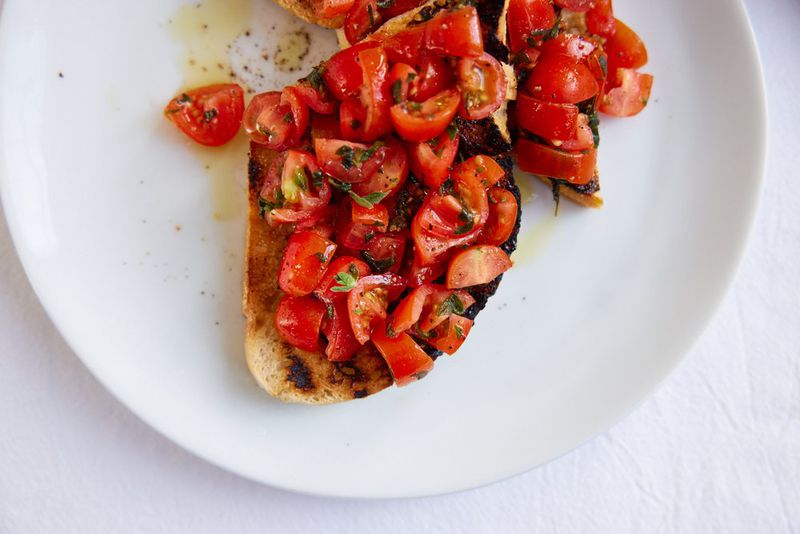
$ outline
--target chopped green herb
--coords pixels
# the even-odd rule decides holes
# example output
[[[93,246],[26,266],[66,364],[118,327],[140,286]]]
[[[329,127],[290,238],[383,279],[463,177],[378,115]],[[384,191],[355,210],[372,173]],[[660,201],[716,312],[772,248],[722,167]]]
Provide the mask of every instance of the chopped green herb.
[[[329,319],[333,319],[334,315],[334,308],[332,304],[327,302],[326,307],[326,314]]]
[[[364,163],[372,157],[379,148],[385,146],[385,142],[381,141],[376,141],[367,149],[355,149],[355,162],[359,164]]]
[[[354,263],[350,263],[348,267],[348,271],[353,277],[357,279],[359,275],[359,272],[357,267]]]
[[[388,193],[380,191],[374,192],[364,196],[360,196],[355,193],[348,188],[348,193],[355,203],[359,205],[368,209],[371,209],[382,200],[386,197]]]
[[[465,309],[464,304],[455,292],[453,293],[443,301],[438,308],[437,315],[442,316],[454,314],[460,315],[464,313]]]
[[[320,252],[316,252],[315,255],[319,261],[320,263],[324,263],[328,260],[327,256],[324,253]]]
[[[417,76],[418,75],[414,72],[409,72],[406,79],[408,83],[411,83]]]
[[[257,130],[263,135],[270,139],[274,136],[274,132],[271,130],[265,127],[260,124],[257,125]]]
[[[371,241],[375,236],[375,232],[369,231],[365,233],[364,239],[365,243]]]
[[[451,141],[455,139],[455,138],[458,133],[458,128],[455,123],[451,123],[447,128],[446,131]]]
[[[358,276],[357,269],[355,275],[350,272],[342,272],[335,274],[334,279],[338,285],[333,286],[329,289],[334,292],[348,292],[354,288],[356,284]],[[355,267],[352,263],[351,266]]]
[[[607,59],[605,55],[604,54],[600,54],[598,58],[598,61],[600,65],[603,75],[604,78],[607,77],[608,72]]]
[[[400,103],[402,100],[402,82],[398,79],[392,84],[391,88],[391,92],[393,99],[395,103]]]
[[[293,177],[294,182],[297,187],[303,190],[308,190],[307,177],[305,171],[302,167],[297,167],[294,172]]]
[[[360,120],[356,119],[352,119],[350,125],[353,130],[357,130],[362,126],[362,122]]]
[[[385,272],[389,269],[396,263],[397,259],[393,254],[390,258],[379,259],[375,259],[368,251],[363,251],[361,254],[365,261],[370,267],[374,272],[381,273]]]
[[[375,16],[372,4],[368,4],[368,12],[370,24],[370,27],[373,27],[375,24]]]
[[[458,217],[460,221],[465,223],[455,229],[455,235],[462,235],[467,233],[473,229],[474,225],[474,217],[472,212],[463,207]]]
[[[309,74],[305,79],[312,87],[318,91],[324,87],[324,82],[322,76],[323,67],[321,66],[314,67]]]
[[[336,188],[343,192],[350,193],[352,185],[350,183],[338,181],[331,177],[329,177],[328,180],[331,185]]]
[[[357,307],[353,309],[354,313],[359,316],[363,314],[363,310],[360,308]]]
[[[293,117],[291,112],[287,112],[283,117],[283,122],[288,123],[292,123],[293,121]]]
[[[317,188],[319,188],[323,185],[324,177],[322,171],[317,170],[312,173],[312,181],[313,185]]]
[[[465,336],[464,335],[463,330],[460,325],[454,325],[454,329],[456,333],[456,337],[460,340],[463,340]]]
[[[218,112],[216,108],[212,108],[212,109],[204,111],[203,115],[203,119],[205,123],[209,123],[215,118],[218,116]]]
[[[341,164],[347,171],[355,166],[354,159],[354,150],[352,146],[346,145],[342,145],[338,150],[337,148],[336,154],[342,158]]]
[[[388,9],[390,7],[394,4],[394,0],[377,0],[376,4],[378,8],[384,9]]]
[[[177,103],[181,105],[186,104],[191,102],[191,98],[185,93],[182,93],[179,99],[176,100]]]
[[[559,181],[553,178],[551,178],[553,201],[554,199],[555,205],[554,216],[558,216],[560,201],[560,189],[561,185],[560,185]]]

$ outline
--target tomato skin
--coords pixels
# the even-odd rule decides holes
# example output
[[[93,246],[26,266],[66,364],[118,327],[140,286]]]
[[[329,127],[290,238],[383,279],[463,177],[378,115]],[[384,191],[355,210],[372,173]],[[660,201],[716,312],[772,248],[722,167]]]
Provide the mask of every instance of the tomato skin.
[[[358,204],[353,201],[351,211],[351,215],[353,222],[363,224],[372,228],[377,232],[385,232],[387,228],[389,219],[389,215],[387,207],[382,204],[373,205],[373,208],[367,208]]]
[[[630,28],[621,21],[616,19],[616,32],[607,39],[604,49],[608,56],[608,71],[610,80],[614,78],[618,68],[623,68],[636,69],[645,65],[648,60],[648,56],[646,48],[640,37]]]
[[[594,177],[596,164],[596,149],[592,148],[585,153],[573,153],[555,149],[529,140],[519,139],[515,148],[519,166],[524,171],[539,175],[567,181],[577,185],[582,185],[587,183]]]
[[[348,183],[361,182],[370,178],[383,163],[386,156],[386,150],[376,149],[367,160],[362,162],[355,162],[351,165],[347,163],[345,157],[346,153],[363,154],[370,149],[368,145],[335,139],[316,138],[314,142],[314,147],[318,164],[323,171],[340,181]]]
[[[642,111],[647,104],[649,100],[653,82],[653,75],[643,74],[631,69],[621,69],[617,70],[617,77],[620,81],[618,86],[608,89],[599,101],[598,111],[608,115],[618,117],[627,117],[635,115]]]
[[[368,341],[376,324],[385,322],[388,303],[396,299],[406,286],[404,279],[393,274],[379,274],[359,278],[355,286],[348,294],[348,306],[350,321],[355,337],[362,345]]]
[[[406,245],[408,238],[407,233],[386,233],[377,235],[367,242],[367,249],[362,252],[362,257],[369,260],[374,265],[376,273],[398,273],[401,267]]]
[[[560,54],[569,57],[578,61],[584,60],[590,56],[597,48],[594,44],[578,35],[565,33],[561,33],[554,38],[544,41],[540,48],[541,53],[546,55],[555,54]]]
[[[367,276],[371,273],[369,266],[363,261],[353,256],[346,255],[337,257],[330,263],[313,292],[320,300],[327,303],[331,302],[337,298],[346,298],[346,293],[331,291],[331,287],[338,285],[335,279],[336,275],[342,272],[356,271],[359,278]]]
[[[190,90],[172,99],[165,108],[164,113],[168,120],[172,122],[185,134],[197,143],[209,146],[219,146],[228,142],[235,136],[239,129],[244,111],[244,94],[242,88],[236,84],[217,84]]]
[[[575,12],[585,12],[590,10],[595,6],[596,0],[554,0],[555,4],[565,9]]]
[[[599,93],[599,86],[595,78],[586,65],[562,54],[542,54],[527,80],[524,86],[531,96],[544,101],[560,103],[575,104],[586,100]]]
[[[446,273],[447,264],[444,260],[427,265],[423,265],[415,252],[412,259],[405,267],[403,271],[404,276],[408,282],[409,287],[415,288],[434,281]]]
[[[424,182],[428,187],[435,189],[445,182],[449,174],[449,170],[457,154],[460,137],[456,131],[451,137],[451,132],[445,131],[434,140],[410,145],[408,151],[411,170],[415,176]]]
[[[391,97],[389,93],[388,74],[388,59],[385,52],[379,48],[369,48],[358,53],[358,57],[363,73],[363,82],[360,94],[361,101],[366,111],[360,134],[362,140],[369,142],[391,132],[391,123],[389,117],[389,111],[391,104]]]
[[[467,318],[456,315],[451,315],[448,320],[437,328],[435,336],[427,339],[428,344],[445,353],[451,355],[458,351],[470,332],[474,322]]]
[[[471,120],[478,120],[488,117],[498,109],[504,103],[507,89],[507,82],[505,74],[499,61],[485,51],[481,56],[474,58],[465,57],[459,61],[458,72],[458,86],[462,94],[461,106],[458,111],[462,117]]]
[[[349,12],[356,0],[312,0],[312,4],[314,9],[315,14],[323,18],[331,18],[348,13]]]
[[[584,114],[579,114],[577,121],[577,129],[575,135],[570,139],[566,139],[558,145],[561,149],[573,152],[577,152],[587,150],[594,148],[594,136],[590,126],[588,117]]]
[[[409,98],[416,102],[422,102],[430,98],[444,90],[450,88],[456,83],[450,66],[443,58],[430,54],[424,54],[422,58],[419,62],[419,69],[417,78],[412,81],[410,88]]]
[[[489,156],[480,154],[472,157],[460,163],[453,168],[452,175],[460,194],[465,194],[460,185],[462,183],[478,184],[484,188],[489,188],[505,177],[505,170],[497,163],[495,159]]]
[[[364,181],[352,184],[352,191],[362,197],[377,192],[385,193],[389,199],[400,190],[408,176],[409,166],[406,152],[398,141],[392,137],[385,138],[386,146],[379,150],[383,155],[382,162],[376,171],[372,173],[370,177]]]
[[[363,346],[356,340],[351,327],[345,294],[339,294],[339,297],[334,299],[326,305],[326,315],[323,319],[321,329],[328,341],[325,349],[325,353],[329,361],[348,361]]]
[[[563,104],[541,101],[522,92],[518,94],[515,112],[518,124],[526,130],[548,140],[564,140],[573,138],[577,133],[579,109],[575,104]]]
[[[434,363],[433,359],[424,352],[411,337],[404,333],[399,334],[395,337],[390,337],[386,334],[385,329],[379,326],[375,331],[372,337],[372,341],[385,360],[395,380],[396,385],[401,387],[422,378],[433,369]]]
[[[322,320],[327,308],[323,303],[311,297],[296,297],[284,294],[279,302],[275,317],[275,324],[277,332],[283,340],[295,347],[307,351],[316,351],[319,347],[319,334]]]
[[[278,281],[280,289],[289,295],[298,297],[308,295],[317,287],[335,252],[337,245],[312,231],[301,231],[293,233],[290,237],[283,255]]]
[[[390,70],[388,81],[394,103],[406,102],[409,98],[409,94],[412,81],[418,76],[417,71],[411,66],[405,63],[395,63]]]
[[[421,5],[425,0],[394,0],[388,8],[380,8],[385,21],[386,20],[402,14]]]
[[[613,35],[616,30],[616,20],[613,14],[612,0],[597,0],[595,7],[589,10],[586,15],[586,22],[589,32],[607,38]]]
[[[440,135],[452,121],[458,109],[461,100],[460,93],[452,88],[439,93],[422,103],[400,103],[391,107],[391,122],[400,137],[408,141],[417,142],[427,141]]]
[[[463,250],[456,253],[450,261],[446,278],[446,285],[449,289],[470,287],[490,282],[512,267],[512,262],[506,253],[497,246],[487,245],[476,245]]]
[[[556,19],[555,12],[550,0],[509,0],[507,19],[515,22],[509,25],[509,40],[510,50],[515,54],[529,45],[528,40],[536,35],[551,29],[555,25]]]
[[[281,151],[292,146],[292,140],[294,133],[293,119],[291,107],[282,102],[282,93],[275,91],[257,94],[251,101],[244,113],[243,126],[252,141],[263,145],[272,150]]]
[[[398,305],[387,324],[388,329],[392,332],[397,333],[404,332],[418,322],[424,307],[433,290],[433,286],[429,284],[424,284],[415,289],[405,297]]]
[[[327,91],[320,89],[316,89],[309,84],[305,83],[301,83],[293,87],[294,89],[309,108],[316,113],[327,115],[335,113],[338,109],[338,105],[337,101],[331,98]]]
[[[287,150],[272,162],[268,170],[266,179],[259,194],[260,198],[271,206],[265,214],[269,224],[302,222],[313,216],[317,212],[327,206],[331,197],[331,188],[326,180],[322,180],[318,185],[314,183],[314,175],[319,169],[313,155],[307,152],[292,150]]]
[[[341,139],[342,136],[339,124],[339,119],[335,114],[329,115],[313,113],[311,117],[311,136],[312,142],[318,138],[337,139]]]
[[[322,76],[326,86],[339,101],[350,97],[358,96],[363,82],[363,71],[357,59],[359,52],[380,46],[377,42],[369,41],[354,45],[333,55],[324,65]]]
[[[426,28],[426,24],[422,24],[408,28],[389,36],[381,35],[374,36],[379,39],[382,47],[386,52],[389,59],[392,63],[400,63],[415,64],[418,59],[424,43]]]
[[[487,192],[489,200],[489,213],[486,225],[480,239],[483,244],[499,246],[506,242],[512,233],[516,224],[519,208],[516,197],[509,190],[494,187]]]
[[[528,71],[532,70],[536,65],[541,54],[540,50],[532,47],[527,47],[516,54],[513,59],[513,64],[517,70]]]
[[[308,107],[299,89],[295,86],[288,86],[281,92],[281,104],[288,106],[291,111],[293,130],[291,138],[292,146],[298,146],[308,127],[310,116]]]
[[[344,23],[344,30],[347,41],[351,44],[356,44],[382,24],[383,17],[378,9],[377,0],[355,0],[353,7],[347,13]]]
[[[416,330],[424,335],[430,333],[449,318],[458,315],[453,312],[442,308],[445,302],[456,297],[460,302],[465,312],[475,303],[475,299],[467,292],[462,290],[453,290],[437,285],[431,285],[431,291],[427,299],[418,322]]]
[[[442,11],[425,24],[425,44],[424,49],[428,52],[443,56],[468,57],[477,57],[484,53],[483,39],[480,22],[476,8],[469,6],[450,11]]]

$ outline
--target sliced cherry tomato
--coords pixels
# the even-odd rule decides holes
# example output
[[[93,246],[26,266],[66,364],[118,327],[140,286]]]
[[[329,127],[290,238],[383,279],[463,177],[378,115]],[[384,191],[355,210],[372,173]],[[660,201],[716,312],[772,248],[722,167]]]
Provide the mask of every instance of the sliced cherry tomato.
[[[325,304],[311,297],[296,297],[288,295],[284,295],[279,302],[275,317],[276,330],[282,339],[293,346],[302,350],[315,351],[319,349],[319,337],[321,324],[326,311]]]
[[[365,115],[360,134],[362,140],[370,142],[390,132],[391,124],[389,117],[389,111],[391,104],[391,97],[389,93],[388,66],[388,60],[385,52],[379,48],[369,48],[358,53],[358,59],[363,71],[363,82],[360,93],[360,100],[365,109]]]
[[[372,337],[372,341],[383,357],[390,369],[397,385],[401,387],[422,378],[433,369],[434,363],[433,359],[424,352],[411,337],[404,333],[399,334],[395,337],[390,337],[386,334],[385,329],[378,327]]]
[[[322,76],[326,86],[338,100],[343,100],[348,97],[358,96],[363,82],[363,71],[357,58],[360,51],[380,46],[377,42],[369,41],[354,45],[335,54],[323,64]]]
[[[318,285],[336,250],[336,244],[310,231],[294,232],[290,237],[283,255],[278,281],[280,289],[291,296],[302,296],[310,294]]]
[[[312,0],[313,9],[316,15],[324,19],[331,18],[348,13],[355,2],[355,0]]]
[[[311,119],[311,133],[312,141],[318,138],[337,139],[343,138],[342,137],[339,124],[339,118],[335,115],[328,115],[313,113]]]
[[[624,68],[635,69],[644,66],[648,60],[647,50],[643,42],[635,32],[621,21],[616,19],[616,32],[607,39],[604,49],[608,56],[608,68],[609,78],[612,78],[616,73],[618,68]]]
[[[476,8],[472,6],[467,6],[452,11],[444,10],[425,23],[425,42],[424,51],[444,56],[467,57],[480,57],[484,52],[483,40],[480,22]]]
[[[485,51],[479,58],[463,58],[459,61],[458,72],[458,86],[462,94],[461,106],[459,111],[461,116],[470,120],[478,120],[488,117],[498,109],[505,101],[507,83],[505,74],[499,61]]]
[[[493,280],[512,267],[512,263],[506,252],[496,246],[486,245],[476,245],[456,253],[450,261],[446,278],[446,287],[451,288],[462,288],[485,284]]]
[[[276,91],[257,94],[251,101],[244,114],[243,125],[251,140],[273,150],[284,150],[292,145],[292,141],[294,134],[294,119],[291,107],[283,103],[281,93]]]
[[[342,285],[337,279],[343,273],[347,273],[356,280],[370,274],[370,268],[365,262],[353,256],[344,255],[336,258],[330,263],[317,286],[314,290],[314,294],[324,302],[328,303],[339,297],[345,298],[347,293]]]
[[[433,290],[432,284],[425,284],[416,288],[403,298],[396,308],[387,324],[388,332],[400,333],[409,329],[418,322],[424,308]]]
[[[420,24],[389,35],[381,34],[380,30],[373,37],[380,40],[380,44],[386,52],[389,59],[392,63],[400,63],[415,64],[420,56],[420,52],[423,48],[426,29],[425,24]]]
[[[244,110],[244,100],[242,88],[236,84],[217,84],[188,91],[174,98],[169,102],[164,111],[166,117],[195,142],[208,146],[218,146],[224,144],[233,138],[239,130]]]
[[[272,162],[268,170],[266,179],[260,192],[259,204],[271,224],[280,223],[291,223],[305,220],[329,203],[331,196],[331,187],[321,175],[314,156],[306,151],[287,150]]]
[[[339,128],[342,138],[349,141],[359,141],[363,139],[363,125],[366,120],[367,112],[365,107],[357,97],[350,97],[341,102],[339,117]]]
[[[408,102],[397,104],[391,107],[391,121],[399,136],[409,141],[420,142],[427,141],[442,134],[451,122],[459,106],[460,100],[460,93],[452,88],[441,92],[422,103]]]
[[[431,291],[420,316],[415,332],[424,336],[428,334],[452,316],[457,316],[463,314],[475,303],[475,299],[468,292],[460,290],[455,291],[438,285],[431,285]]]
[[[531,72],[525,83],[525,89],[534,97],[540,100],[559,103],[575,104],[586,100],[597,94],[599,90],[598,84],[588,67],[582,63],[562,54],[543,54],[539,59],[536,66]]]
[[[298,146],[308,127],[310,116],[308,107],[299,89],[295,86],[288,86],[282,91],[281,98],[282,105],[288,105],[291,111],[291,123],[293,126],[293,132],[291,138],[292,146]],[[288,118],[284,116],[284,122]]]
[[[383,20],[383,15],[379,12],[377,0],[355,0],[354,4],[347,14],[344,24],[344,31],[346,39],[350,44],[354,44],[361,40],[378,28]]]
[[[367,180],[352,184],[352,192],[365,198],[374,194],[381,194],[387,198],[393,196],[404,184],[409,172],[408,160],[405,151],[400,143],[392,137],[385,138],[386,146],[380,149],[384,154],[382,163],[376,171]]]
[[[366,343],[370,338],[374,327],[379,323],[383,323],[387,316],[388,303],[399,297],[406,285],[404,279],[393,274],[380,274],[368,276],[358,279],[354,287],[348,294],[348,307],[350,320],[354,335],[361,345]]]
[[[515,55],[513,59],[515,68],[520,70],[527,71],[532,70],[535,66],[541,53],[538,49],[530,47],[523,49]]]
[[[598,47],[594,51],[585,61],[588,68],[595,78],[598,83],[599,90],[599,94],[602,94],[608,77],[608,61],[606,52]]]
[[[519,166],[524,171],[538,175],[566,181],[578,185],[586,184],[594,177],[596,164],[596,149],[592,148],[584,153],[573,153],[560,150],[532,141],[524,139],[519,139],[515,148]]]
[[[326,304],[326,314],[322,321],[322,331],[328,341],[325,352],[329,361],[348,361],[362,346],[356,339],[353,333],[349,318],[346,293],[339,293],[337,298],[333,299]]]
[[[336,225],[336,241],[344,247],[351,250],[358,251],[362,251],[368,249],[368,241],[375,237],[377,231],[372,226],[360,223],[354,222],[352,218],[352,212],[348,205],[348,201],[346,201],[339,213]]]
[[[593,43],[578,35],[566,33],[559,33],[555,38],[544,41],[540,48],[542,54],[562,54],[577,60],[584,60],[590,56],[597,48]]]
[[[409,153],[411,171],[430,188],[435,189],[445,182],[449,174],[449,170],[457,154],[459,143],[459,136],[456,128],[449,128],[438,137],[426,142],[418,143],[409,146],[408,155]]]
[[[589,10],[586,15],[586,22],[589,32],[607,38],[613,35],[616,30],[616,20],[613,14],[612,0],[597,0],[595,7]]]
[[[554,9],[550,0],[509,0],[507,19],[511,22],[508,26],[509,32],[509,42],[511,51],[515,53],[527,47],[532,45],[531,40],[537,40],[547,33],[554,27],[556,20]]]
[[[343,182],[352,183],[359,182],[369,179],[383,163],[386,156],[383,143],[376,143],[370,146],[342,140],[318,138],[314,140],[314,147],[320,168],[326,173]]]
[[[653,82],[653,75],[643,74],[631,69],[621,69],[617,69],[617,77],[620,81],[618,86],[607,90],[600,100],[598,110],[605,114],[618,117],[626,117],[635,115],[642,111],[647,104],[649,100]]]
[[[437,328],[434,336],[426,339],[427,343],[439,350],[449,355],[454,354],[462,345],[471,330],[474,321],[457,315],[451,315],[448,320]]]
[[[309,230],[314,232],[326,239],[330,240],[335,232],[335,223],[338,210],[336,206],[327,205],[322,208],[314,211],[305,218],[296,222],[295,227],[295,231]]]
[[[455,83],[452,69],[445,59],[432,54],[426,53],[419,62],[419,67],[418,76],[412,81],[410,89],[409,98],[416,102],[422,102],[430,98],[444,90],[452,87]]]
[[[445,260],[427,265],[422,264],[416,252],[406,266],[403,271],[404,276],[408,282],[409,287],[418,287],[424,284],[432,282],[438,279],[446,272],[447,264]]]
[[[575,104],[561,104],[540,100],[521,92],[517,97],[516,112],[517,122],[522,128],[547,140],[564,140],[574,138],[577,133],[579,110]]]
[[[578,116],[576,133],[571,139],[567,139],[560,143],[554,143],[562,149],[574,152],[588,150],[594,148],[594,136],[587,115],[581,113]]]
[[[483,243],[496,246],[499,246],[506,242],[512,233],[516,224],[519,208],[516,197],[509,190],[494,187],[488,191],[489,207],[489,216],[480,240]]]
[[[417,71],[410,65],[403,63],[395,63],[392,67],[389,73],[389,85],[394,103],[400,103],[409,99],[409,93],[411,84],[418,76]]]
[[[371,265],[373,272],[379,273],[383,273],[387,272],[396,273],[400,272],[408,235],[405,233],[386,233],[376,235],[367,242],[367,249],[362,252],[362,257]]]
[[[476,155],[460,163],[453,169],[452,174],[458,194],[463,198],[471,190],[473,195],[479,195],[473,187],[468,190],[463,188],[462,183],[474,183],[479,185],[484,188],[489,188],[505,177],[505,171],[492,157],[485,155]]]
[[[353,222],[362,224],[374,228],[376,232],[385,232],[387,228],[389,219],[389,215],[387,207],[382,204],[376,204],[369,208],[353,202],[352,207],[351,215]]]
[[[321,114],[333,114],[337,109],[337,102],[329,93],[321,83],[315,88],[311,83],[298,83],[294,88],[308,107],[315,112]]]
[[[585,12],[591,9],[595,6],[596,0],[553,0],[556,5],[568,10],[576,12]]]

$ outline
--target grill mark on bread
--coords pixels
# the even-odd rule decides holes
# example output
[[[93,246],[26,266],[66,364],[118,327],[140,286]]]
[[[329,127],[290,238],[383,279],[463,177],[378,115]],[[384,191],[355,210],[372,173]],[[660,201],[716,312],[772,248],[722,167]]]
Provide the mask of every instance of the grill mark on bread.
[[[310,372],[308,368],[300,357],[291,353],[288,358],[291,362],[288,369],[287,378],[297,388],[304,391],[314,390],[316,388]],[[287,350],[292,350],[292,347],[286,344]]]

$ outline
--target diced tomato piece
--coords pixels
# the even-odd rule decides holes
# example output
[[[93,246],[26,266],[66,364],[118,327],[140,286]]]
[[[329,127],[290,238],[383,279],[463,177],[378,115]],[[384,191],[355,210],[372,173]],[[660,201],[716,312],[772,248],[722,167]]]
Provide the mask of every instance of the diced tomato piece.
[[[531,72],[525,83],[525,89],[534,97],[540,100],[559,103],[575,104],[586,100],[599,93],[599,86],[594,76],[585,64],[562,54],[543,54],[539,59],[536,66]]]
[[[577,185],[587,184],[594,176],[596,164],[596,149],[592,148],[584,153],[573,153],[560,150],[529,140],[521,139],[516,144],[515,151],[519,165],[522,170],[538,175],[567,181]]]
[[[574,152],[588,150],[594,148],[594,137],[587,115],[581,113],[578,116],[576,133],[572,138],[567,139],[560,143],[560,149]]]
[[[471,330],[474,321],[457,315],[451,315],[448,320],[437,328],[434,336],[426,339],[427,343],[439,350],[449,355],[454,354],[462,345]]]
[[[449,318],[463,314],[475,303],[474,297],[466,291],[460,290],[452,290],[441,286],[431,285],[431,291],[428,297],[417,325],[416,332],[424,336],[430,333]]]
[[[499,246],[506,242],[512,233],[516,225],[519,207],[516,197],[508,190],[501,188],[493,188],[488,191],[489,207],[489,214],[488,219],[481,237],[481,242],[491,245]]]
[[[585,12],[593,8],[597,0],[554,0],[555,4],[565,9],[576,12]]]
[[[527,47],[516,54],[513,59],[514,65],[516,69],[526,71],[532,70],[536,65],[541,54],[541,53],[538,49],[531,47]]]
[[[554,38],[544,41],[540,48],[542,54],[561,54],[579,61],[584,60],[590,56],[597,48],[593,43],[578,35],[567,33],[561,33]]]
[[[389,19],[407,12],[421,5],[426,0],[392,0],[389,6],[380,8],[380,9],[385,21]]]
[[[164,111],[165,116],[179,128],[182,132],[198,143],[208,146],[218,146],[224,144],[233,138],[239,130],[244,110],[244,100],[242,88],[236,84],[217,84],[188,91],[174,98],[169,102]]]
[[[270,149],[280,151],[292,146],[294,131],[294,120],[291,107],[283,103],[281,92],[273,91],[255,95],[245,110],[243,121],[243,126],[252,141],[264,145]]]
[[[424,352],[411,337],[404,333],[399,334],[395,337],[390,337],[386,334],[385,329],[378,327],[372,337],[372,341],[388,365],[397,385],[401,387],[422,378],[433,369],[434,364],[433,359]]]
[[[432,282],[438,279],[446,272],[447,264],[445,260],[427,265],[423,265],[415,253],[410,261],[409,261],[404,269],[403,274],[407,281],[410,287],[418,287],[424,284]]]
[[[328,115],[313,113],[311,117],[311,135],[312,141],[318,138],[337,139],[343,138],[339,126],[339,119],[335,114],[331,115]]]
[[[348,13],[349,12],[356,0],[312,0],[312,4],[316,15],[323,18],[331,18]]]
[[[363,139],[363,126],[366,120],[367,112],[366,108],[357,97],[350,97],[341,102],[339,117],[339,130],[343,139],[350,141],[359,141]]]
[[[433,140],[410,145],[408,152],[410,159],[411,171],[430,188],[435,189],[445,182],[449,174],[449,170],[457,154],[459,143],[459,136],[457,130],[453,126]]]
[[[379,27],[384,18],[378,8],[377,0],[355,0],[354,5],[347,14],[344,24],[344,31],[346,39],[350,44],[354,44],[363,39]]]
[[[619,68],[636,69],[645,65],[648,60],[648,56],[646,48],[643,42],[635,32],[621,21],[616,19],[616,30],[614,34],[607,39],[604,49],[608,56],[608,68],[609,78],[613,78]]]
[[[348,294],[348,308],[351,325],[355,336],[359,343],[364,344],[370,339],[373,329],[376,325],[384,322],[387,316],[388,303],[398,298],[406,286],[404,279],[393,274],[371,275],[358,279],[354,287]]]
[[[349,319],[346,294],[338,294],[337,297],[326,303],[326,314],[322,321],[322,331],[328,341],[325,352],[329,361],[348,361],[361,348],[361,344],[355,339]]]
[[[467,6],[452,11],[446,10],[442,11],[430,20],[425,23],[425,44],[424,49],[428,52],[444,56],[467,57],[479,57],[484,51],[483,40],[480,22],[476,8],[472,6]]]
[[[577,132],[579,109],[575,104],[561,104],[539,100],[524,93],[520,93],[517,98],[516,113],[517,122],[522,128],[547,140],[564,140],[574,138]]]
[[[260,192],[259,205],[270,224],[283,223],[294,223],[308,219],[328,204],[331,197],[331,188],[327,181],[321,176],[314,156],[306,151],[288,150],[274,160],[268,170],[266,179]]]
[[[373,194],[381,194],[388,198],[393,196],[404,184],[409,172],[408,160],[405,151],[400,143],[394,137],[386,137],[385,141],[386,145],[380,149],[384,153],[382,165],[367,180],[352,184],[352,191],[356,194],[366,198]]]
[[[395,63],[391,68],[389,75],[389,85],[394,103],[400,103],[408,100],[411,84],[418,76],[417,71],[410,65],[403,63]]]
[[[316,113],[327,115],[335,113],[338,107],[338,103],[329,93],[322,84],[316,88],[309,83],[300,83],[294,87],[302,99],[309,108]]]
[[[550,0],[509,0],[507,19],[509,23],[509,42],[511,51],[515,53],[531,45],[531,40],[538,40],[553,28],[556,22],[554,9]]]
[[[365,141],[370,142],[390,132],[391,124],[389,117],[389,110],[392,104],[389,90],[388,71],[388,60],[385,52],[379,48],[369,48],[358,53],[358,60],[361,65],[363,73],[363,82],[360,92],[360,100],[365,109],[364,121],[360,131],[360,138]]]
[[[384,234],[379,234],[367,241],[367,249],[362,252],[362,257],[369,262],[374,272],[379,273],[383,273],[387,272],[396,273],[400,271],[408,237],[406,233],[386,233]]]
[[[352,210],[348,206],[347,200],[339,214],[336,225],[336,241],[344,247],[353,250],[362,251],[368,249],[368,241],[376,235],[376,230],[372,227],[365,224],[354,222],[352,218]]]
[[[507,82],[505,74],[499,61],[489,54],[485,52],[477,58],[464,57],[459,61],[458,72],[458,86],[462,94],[461,106],[459,111],[461,116],[470,120],[478,120],[488,117],[498,109],[505,101]]]
[[[419,65],[418,76],[412,81],[410,89],[409,98],[416,102],[422,102],[430,98],[444,90],[452,87],[456,84],[452,69],[445,59],[426,52],[419,61]]]
[[[459,91],[448,89],[421,103],[407,102],[396,104],[391,107],[391,122],[400,137],[408,141],[419,142],[427,141],[440,135],[452,121],[458,109],[461,99]]]
[[[447,272],[446,283],[447,288],[462,288],[485,284],[493,280],[512,267],[512,263],[506,252],[496,246],[486,245],[476,245],[456,253],[450,261]]]
[[[369,266],[363,261],[353,256],[346,255],[335,258],[330,264],[321,278],[319,283],[314,290],[314,295],[325,302],[332,302],[333,299],[346,295],[346,291],[330,289],[340,285],[336,277],[342,273],[348,273],[355,279],[367,276],[371,273]]]
[[[363,71],[357,59],[359,52],[368,49],[378,47],[379,43],[372,41],[355,44],[335,54],[323,64],[322,76],[326,86],[338,100],[343,100],[348,97],[358,96],[363,82]]]
[[[505,177],[505,170],[498,164],[494,158],[486,155],[476,155],[460,163],[453,168],[452,175],[459,193],[463,199],[470,193],[462,188],[461,183],[473,183],[478,184],[484,188],[489,188]],[[473,193],[477,196],[480,193]]]
[[[425,284],[418,287],[401,300],[387,325],[390,332],[398,333],[406,331],[418,322],[424,308],[433,290],[433,286],[429,284]]]
[[[589,10],[586,15],[586,22],[589,32],[607,38],[613,35],[616,30],[616,20],[613,14],[612,0],[597,0],[595,7]]]
[[[319,337],[321,324],[326,311],[325,304],[311,297],[296,297],[288,295],[284,295],[279,302],[275,317],[276,330],[282,339],[293,346],[302,350],[315,351],[319,349]]]
[[[293,127],[291,139],[293,146],[298,146],[307,129],[310,116],[308,107],[299,89],[295,86],[288,86],[281,92],[281,104],[288,106],[291,111],[291,116],[285,115],[283,120],[291,123]]]
[[[649,100],[653,82],[653,75],[643,74],[631,69],[618,69],[617,77],[620,81],[618,86],[607,90],[600,100],[598,110],[605,114],[618,117],[626,117],[635,115],[642,111],[647,104]]]
[[[326,239],[331,239],[335,230],[335,222],[338,210],[336,206],[327,205],[322,208],[313,212],[306,218],[295,223],[295,230],[309,230],[314,232]]]
[[[426,30],[426,26],[423,24],[411,27],[390,35],[380,35],[376,34],[374,37],[379,40],[389,59],[393,63],[400,63],[415,64],[419,58],[420,52],[423,48]]]
[[[314,142],[314,147],[319,166],[324,172],[332,176],[337,180],[349,183],[361,182],[370,178],[383,163],[386,156],[383,143],[374,144],[370,146],[342,140],[317,138]]]
[[[291,296],[302,296],[310,294],[317,286],[332,259],[336,249],[336,244],[311,231],[294,232],[290,237],[283,256],[278,281],[280,289]]]
[[[370,209],[354,202],[352,204],[352,222],[359,223],[371,227],[377,232],[385,232],[387,228],[389,219],[388,209],[384,205],[380,204],[373,205]]]

